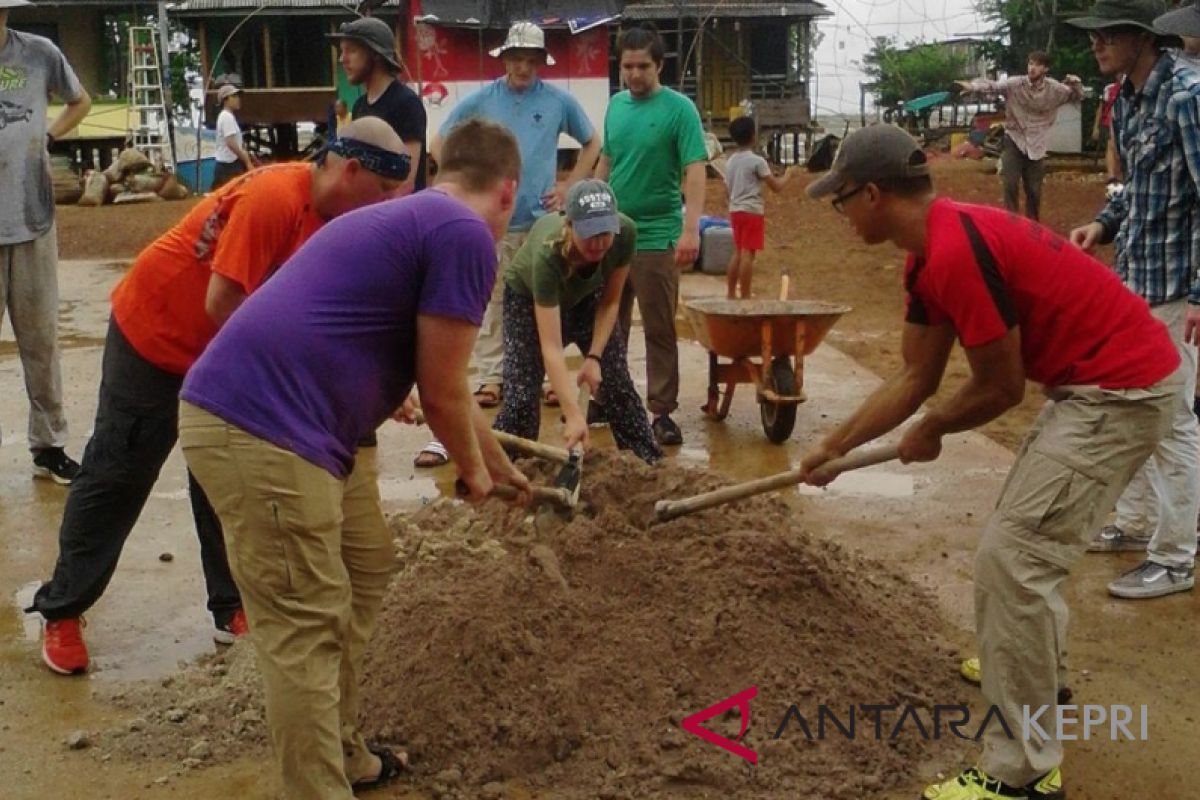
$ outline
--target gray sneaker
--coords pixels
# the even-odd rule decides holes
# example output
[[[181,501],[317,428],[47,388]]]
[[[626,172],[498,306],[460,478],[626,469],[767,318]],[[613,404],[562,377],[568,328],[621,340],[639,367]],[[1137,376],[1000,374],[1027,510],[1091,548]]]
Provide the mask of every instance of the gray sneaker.
[[[1108,585],[1108,591],[1114,596],[1127,599],[1148,599],[1191,590],[1194,586],[1194,567],[1166,567],[1147,560]]]
[[[1145,551],[1151,538],[1132,535],[1128,534],[1116,525],[1105,525],[1088,546],[1086,552],[1124,552]]]

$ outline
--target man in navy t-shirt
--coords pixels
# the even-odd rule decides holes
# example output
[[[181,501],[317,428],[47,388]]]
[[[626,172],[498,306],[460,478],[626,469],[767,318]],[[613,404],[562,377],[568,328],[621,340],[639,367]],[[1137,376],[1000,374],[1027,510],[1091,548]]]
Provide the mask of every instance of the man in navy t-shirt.
[[[473,401],[467,379],[468,358],[496,276],[495,240],[504,233],[514,206],[520,163],[516,140],[499,125],[471,121],[447,138],[439,184],[430,190],[346,215],[323,228],[266,284],[237,310],[189,372],[181,393],[180,440],[188,463],[221,519],[264,680],[268,722],[287,796],[293,800],[345,800],[400,773],[404,761],[388,750],[370,750],[357,730],[360,663],[393,568],[393,544],[381,511],[375,469],[354,469],[355,444],[402,407],[414,384],[420,388],[426,420],[451,453],[472,500],[483,500],[497,483],[513,485],[526,500],[530,487],[491,435],[489,422]]]
[[[339,61],[351,84],[364,87],[365,91],[354,103],[350,113],[353,119],[369,116],[384,119],[407,145],[414,168],[409,184],[413,192],[426,188],[427,172],[426,141],[427,116],[422,102],[415,92],[397,78],[401,65],[395,51],[394,35],[390,27],[380,19],[365,17],[340,25],[339,32],[328,37],[339,44]]]

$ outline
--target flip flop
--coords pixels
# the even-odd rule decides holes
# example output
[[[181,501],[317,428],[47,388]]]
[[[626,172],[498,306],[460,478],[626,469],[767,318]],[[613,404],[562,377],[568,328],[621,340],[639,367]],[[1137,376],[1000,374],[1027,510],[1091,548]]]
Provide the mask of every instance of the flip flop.
[[[386,785],[408,771],[408,755],[402,752],[398,754],[390,749],[379,747],[368,747],[369,752],[381,759],[381,772],[376,778],[360,780],[352,784],[352,792],[365,791]]]
[[[498,406],[501,401],[501,394],[502,390],[500,386],[496,384],[488,384],[480,387],[474,394],[474,398],[480,408],[493,408]]]
[[[437,440],[433,440],[426,445],[417,455],[414,459],[414,466],[420,468],[432,468],[441,466],[447,464],[450,460],[448,451],[442,443]]]

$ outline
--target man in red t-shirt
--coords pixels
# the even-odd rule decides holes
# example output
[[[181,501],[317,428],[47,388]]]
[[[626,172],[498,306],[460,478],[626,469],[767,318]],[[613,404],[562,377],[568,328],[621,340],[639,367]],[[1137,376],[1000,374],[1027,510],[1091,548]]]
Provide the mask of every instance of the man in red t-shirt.
[[[929,408],[906,430],[898,447],[903,463],[935,460],[944,435],[979,427],[1022,401],[1027,379],[1042,383],[1050,400],[1025,439],[995,509],[983,531],[975,563],[976,622],[985,696],[1018,735],[1010,739],[999,724],[987,726],[980,766],[925,790],[927,800],[1061,797],[1061,744],[1056,739],[1024,741],[1020,734],[1023,707],[1053,709],[1065,669],[1060,656],[1068,613],[1060,585],[1084,552],[1096,524],[1111,510],[1120,492],[1171,425],[1172,396],[1180,392],[1179,357],[1164,325],[1153,317],[1144,301],[1126,289],[1108,268],[1044,227],[1001,210],[936,198],[924,154],[908,134],[893,126],[877,125],[847,137],[830,172],[807,189],[811,197],[829,196],[867,244],[890,241],[910,253],[906,271],[907,311],[902,343],[903,367],[802,459],[811,483],[821,485],[835,477],[820,465],[892,430],[916,414],[938,389],[955,339],[964,347],[972,376],[955,395]]]
[[[44,616],[42,661],[54,672],[68,675],[86,671],[90,659],[81,631],[81,617],[100,599],[114,573],[123,547],[177,438],[179,393],[183,377],[227,319],[257,289],[325,222],[350,210],[385,199],[398,189],[410,170],[401,140],[384,122],[374,119],[351,122],[331,144],[319,165],[300,163],[269,166],[238,177],[197,204],[177,225],[143,250],[112,294],[113,310],[104,350],[95,429],[84,453],[81,473],[70,489],[59,531],[60,550],[52,578],[40,587],[29,610]],[[241,598],[230,572],[218,517],[189,473],[189,490],[217,643],[228,644],[247,631]],[[373,468],[373,456],[360,460]]]

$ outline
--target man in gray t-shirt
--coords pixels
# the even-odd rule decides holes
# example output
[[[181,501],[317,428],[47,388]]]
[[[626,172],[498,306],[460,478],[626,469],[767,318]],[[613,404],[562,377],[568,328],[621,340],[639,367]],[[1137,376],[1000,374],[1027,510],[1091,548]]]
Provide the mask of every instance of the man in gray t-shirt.
[[[62,53],[49,39],[8,29],[9,9],[30,4],[24,0],[0,0],[0,187],[0,318],[7,308],[19,348],[31,408],[28,434],[36,475],[69,485],[80,469],[64,452],[67,428],[63,411],[57,332],[58,295],[56,234],[54,224],[54,196],[47,148],[78,125],[90,109],[91,101]],[[47,125],[47,104],[52,94],[67,104],[54,121]]]

